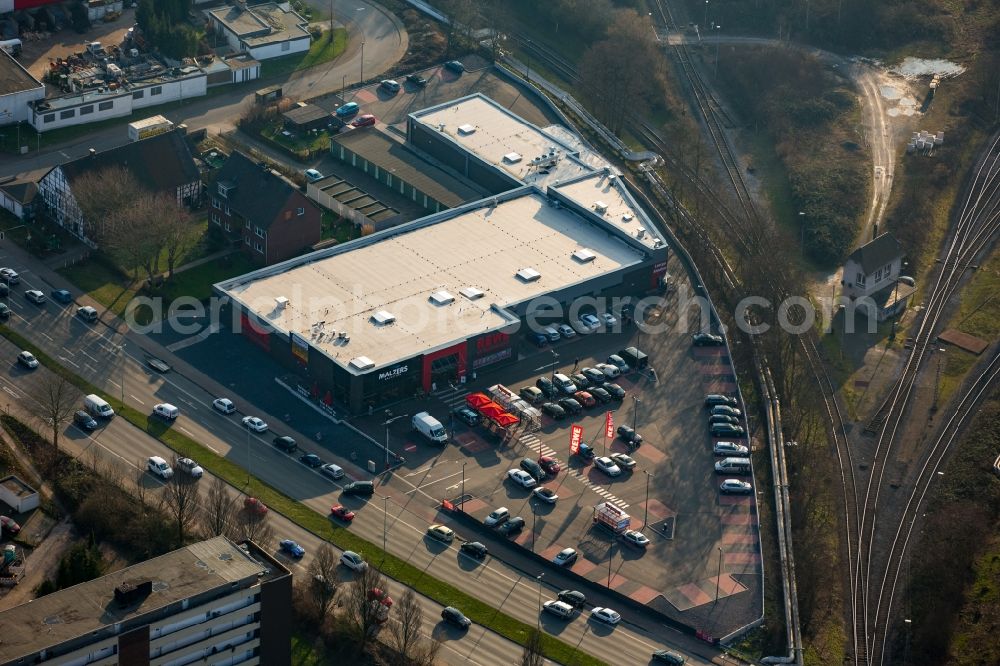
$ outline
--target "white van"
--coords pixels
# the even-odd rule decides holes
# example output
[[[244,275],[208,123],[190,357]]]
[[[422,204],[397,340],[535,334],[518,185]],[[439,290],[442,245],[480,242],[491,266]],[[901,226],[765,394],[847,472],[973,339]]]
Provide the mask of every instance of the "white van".
[[[578,389],[572,380],[564,374],[560,373],[555,373],[553,376],[553,384],[565,395],[570,396],[577,392]]]
[[[431,416],[426,412],[422,412],[415,414],[412,418],[412,428],[432,442],[443,444],[447,442],[448,438],[447,433],[443,426],[438,420]]]
[[[91,394],[84,397],[84,403],[85,409],[94,416],[110,419],[115,415],[114,411],[108,403],[97,395]]]
[[[168,420],[172,420],[176,419],[179,413],[179,409],[174,405],[166,403],[155,404],[153,412],[156,415]]]
[[[733,474],[743,475],[751,473],[751,462],[749,458],[741,457],[727,457],[715,463],[715,472],[718,474]]]

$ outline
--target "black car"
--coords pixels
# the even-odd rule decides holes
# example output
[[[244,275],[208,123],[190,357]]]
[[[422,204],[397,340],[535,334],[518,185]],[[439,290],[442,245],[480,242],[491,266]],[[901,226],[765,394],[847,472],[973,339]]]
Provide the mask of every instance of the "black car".
[[[0,303],[0,320],[5,320],[9,319],[11,315],[11,311],[9,307],[4,303]]]
[[[74,424],[86,430],[93,430],[97,428],[98,424],[96,420],[92,418],[88,412],[82,410],[75,412],[73,419]]]
[[[405,80],[410,83],[414,84],[415,86],[422,87],[427,84],[427,79],[419,74],[414,72],[413,74],[407,75]]]
[[[729,423],[735,425],[740,425],[740,419],[734,416],[723,414],[711,414],[709,417],[709,424],[712,425],[723,423]]]
[[[708,394],[705,398],[705,407],[709,409],[716,406],[726,406],[735,407],[738,405],[736,398],[719,394]]]
[[[519,463],[521,468],[533,477],[536,481],[540,482],[547,476],[538,462],[530,458],[523,458]]]
[[[374,492],[374,484],[370,481],[354,481],[344,486],[343,491],[343,495],[373,496]]]
[[[580,458],[586,461],[590,461],[594,459],[595,455],[594,449],[590,446],[586,444],[580,444],[577,454]]]
[[[585,376],[590,382],[592,386],[600,385],[605,380],[605,376],[603,372],[594,368],[586,367],[581,370],[581,374]]]
[[[442,619],[448,623],[453,625],[461,629],[468,629],[472,622],[461,611],[456,608],[450,606],[444,608],[441,615]]]
[[[486,546],[479,542],[466,542],[461,545],[460,550],[468,555],[481,560],[485,558],[488,554],[488,550]]]
[[[611,382],[604,382],[601,386],[604,390],[608,392],[612,399],[620,401],[625,397],[625,390],[615,383]]]
[[[9,286],[4,282],[0,282],[0,297],[8,297],[10,293]]]
[[[573,415],[581,413],[583,409],[582,405],[574,398],[563,398],[558,401],[558,405],[569,414]]]
[[[617,433],[618,437],[628,444],[634,446],[638,446],[643,440],[642,436],[629,426],[622,425],[617,428]]]
[[[545,397],[550,399],[559,396],[559,391],[548,377],[540,377],[536,382],[536,387],[541,390]]]
[[[280,436],[274,438],[273,445],[277,448],[287,453],[291,453],[297,451],[297,445],[294,439],[288,436]]]
[[[609,403],[612,399],[611,394],[606,390],[600,386],[589,389],[588,391],[591,395],[598,403],[603,404]]]
[[[700,333],[692,335],[693,344],[696,346],[720,346],[724,345],[724,340],[721,336],[709,333]]]
[[[311,468],[315,468],[321,466],[323,463],[319,456],[315,454],[311,453],[306,453],[299,458],[300,462]]]
[[[472,409],[466,406],[461,406],[453,410],[454,417],[471,427],[477,426],[480,422],[480,416]]]
[[[541,407],[541,411],[548,416],[556,420],[563,420],[566,416],[566,411],[558,404],[550,402],[546,402]]]
[[[667,650],[660,650],[652,653],[652,659],[655,661],[668,664],[672,666],[682,666],[685,664],[686,660],[683,656],[675,652]]]
[[[593,382],[585,375],[581,373],[576,373],[569,376],[572,381],[578,390],[585,390],[592,385]]]
[[[499,528],[499,531],[503,534],[507,536],[520,532],[524,528],[525,524],[524,518],[518,516],[510,519]]]
[[[575,590],[563,590],[557,594],[558,599],[576,608],[583,608],[586,602],[585,594]]]

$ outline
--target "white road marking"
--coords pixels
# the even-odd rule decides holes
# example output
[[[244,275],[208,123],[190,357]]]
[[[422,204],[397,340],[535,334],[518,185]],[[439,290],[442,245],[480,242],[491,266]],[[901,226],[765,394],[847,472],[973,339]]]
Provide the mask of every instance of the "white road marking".
[[[71,356],[75,353],[67,347],[62,347],[62,348],[67,355]]]
[[[192,433],[185,428],[179,425],[178,429],[185,434],[193,438],[194,436]]]
[[[131,398],[140,404],[144,406],[145,406],[145,403],[143,402],[133,394],[129,394]]]
[[[85,351],[81,349],[81,353],[92,361],[96,363],[99,363],[98,359],[97,359],[89,354]]]
[[[54,339],[46,333],[45,332],[41,332],[41,335],[48,339],[49,341],[54,342]]]
[[[72,365],[77,368],[80,368],[79,364],[78,364],[72,360],[65,357],[59,357],[59,360],[63,361]]]
[[[8,387],[4,386],[3,390],[14,398],[19,398],[19,395]]]

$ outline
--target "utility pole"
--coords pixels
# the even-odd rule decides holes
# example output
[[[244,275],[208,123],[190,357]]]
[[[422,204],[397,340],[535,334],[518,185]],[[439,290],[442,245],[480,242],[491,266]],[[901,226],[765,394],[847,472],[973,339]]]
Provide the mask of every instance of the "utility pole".
[[[647,527],[648,521],[648,512],[649,490],[649,482],[652,475],[648,471],[644,470],[644,472],[646,475],[646,499],[644,505],[644,515],[643,528]]]
[[[714,604],[718,602],[719,596],[721,575],[722,557],[722,548],[720,545],[717,549],[719,554],[718,565],[717,582],[715,600]]]

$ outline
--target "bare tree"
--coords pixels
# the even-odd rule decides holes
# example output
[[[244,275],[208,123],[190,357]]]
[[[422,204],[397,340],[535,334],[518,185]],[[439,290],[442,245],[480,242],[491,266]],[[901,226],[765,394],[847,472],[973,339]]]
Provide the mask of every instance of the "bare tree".
[[[79,400],[79,391],[66,379],[61,375],[54,372],[46,372],[41,375],[41,379],[31,390],[29,394],[32,399],[31,403],[36,410],[34,415],[37,420],[51,428],[53,445],[58,448],[59,434],[62,428],[70,419],[77,408]]]
[[[420,651],[420,631],[422,619],[422,607],[419,600],[411,588],[407,588],[403,595],[395,607],[396,609],[394,620],[390,628],[393,646],[397,652],[401,663],[414,663],[419,657],[415,652]]]
[[[536,627],[529,635],[528,640],[525,644],[520,663],[520,666],[542,666],[544,659],[542,652],[542,638],[541,633]]]
[[[386,587],[386,582],[380,571],[370,565],[362,571],[355,574],[354,584],[350,586],[347,602],[347,609],[348,619],[355,631],[359,649],[363,651],[379,622],[379,616],[382,611],[379,603],[370,598],[370,591],[377,588],[384,591]]]
[[[214,477],[207,489],[203,515],[204,519],[204,526],[210,537],[231,533],[236,518],[238,503],[236,496],[229,492],[229,487],[221,477]]]
[[[245,508],[236,512],[229,536],[232,540],[237,542],[247,540],[252,541],[263,547],[275,540],[273,529],[270,525],[266,514],[260,514]]]
[[[176,536],[177,548],[184,545],[185,537],[195,517],[200,498],[200,489],[197,479],[187,474],[180,473],[177,463],[178,458],[175,454],[172,460],[173,474],[168,480],[164,491],[165,497],[165,503],[173,519],[177,531]]]
[[[308,571],[311,577],[310,591],[312,599],[315,605],[319,623],[325,618],[336,597],[339,587],[339,580],[337,576],[337,569],[339,565],[339,558],[331,545],[324,542],[317,551],[309,565]]]
[[[197,237],[196,233],[197,229],[193,222],[193,218],[188,209],[169,196],[163,195],[163,214],[160,218],[162,244],[167,270],[167,280],[172,279],[176,263],[195,242]]]
[[[87,236],[102,243],[114,226],[122,220],[122,212],[130,209],[142,189],[130,172],[122,166],[112,166],[95,172],[88,172],[73,180],[72,197],[84,220],[84,229]]]

